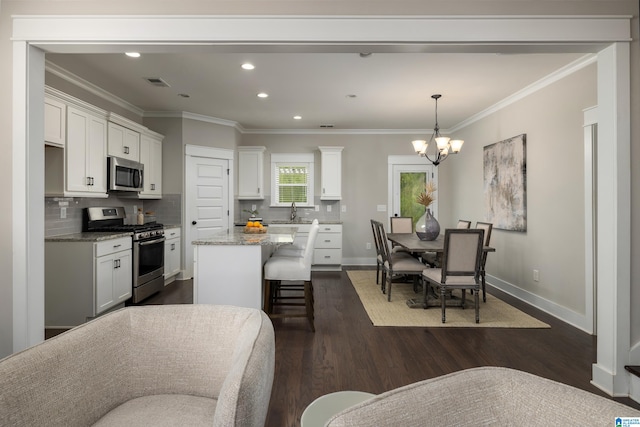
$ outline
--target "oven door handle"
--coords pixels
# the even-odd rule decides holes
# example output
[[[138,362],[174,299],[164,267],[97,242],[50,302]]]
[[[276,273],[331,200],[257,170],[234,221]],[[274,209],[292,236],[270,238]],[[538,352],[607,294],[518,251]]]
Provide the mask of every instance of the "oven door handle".
[[[163,237],[161,238],[149,241],[139,242],[138,245],[141,246],[145,246],[163,242],[166,240],[165,237]]]

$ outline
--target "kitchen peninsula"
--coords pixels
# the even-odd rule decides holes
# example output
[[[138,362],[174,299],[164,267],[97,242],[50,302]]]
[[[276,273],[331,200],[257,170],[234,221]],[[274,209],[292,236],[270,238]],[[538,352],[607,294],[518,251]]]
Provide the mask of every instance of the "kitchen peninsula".
[[[191,242],[194,246],[194,304],[225,304],[262,309],[262,272],[264,264],[278,246],[293,243],[297,228],[278,227],[272,230],[268,228],[266,233],[256,234],[246,234],[243,227],[234,227],[234,229],[221,231],[213,236]]]

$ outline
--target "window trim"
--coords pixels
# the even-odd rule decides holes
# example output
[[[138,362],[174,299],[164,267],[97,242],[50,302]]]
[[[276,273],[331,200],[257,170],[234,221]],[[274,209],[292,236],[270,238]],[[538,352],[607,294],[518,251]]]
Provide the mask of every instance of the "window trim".
[[[307,204],[297,204],[296,207],[314,207],[314,199],[315,177],[314,167],[315,163],[315,157],[314,153],[273,153],[271,156],[270,168],[271,184],[271,198],[270,207],[290,207],[290,204],[281,204],[277,203],[277,197],[276,178],[275,173],[277,165],[283,163],[292,163],[305,164],[308,169],[307,196]]]

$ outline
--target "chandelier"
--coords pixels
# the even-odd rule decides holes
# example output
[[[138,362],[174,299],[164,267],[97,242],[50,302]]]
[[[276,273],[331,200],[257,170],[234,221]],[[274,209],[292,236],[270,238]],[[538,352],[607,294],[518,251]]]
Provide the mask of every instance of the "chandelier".
[[[425,140],[416,140],[412,141],[413,147],[417,154],[424,157],[435,166],[437,166],[451,154],[456,154],[460,151],[464,141],[462,140],[452,140],[448,137],[442,136],[440,133],[437,116],[437,104],[438,100],[443,95],[435,94],[431,96],[435,101],[435,125],[433,134],[428,142]],[[435,151],[431,158],[427,152],[429,145],[435,140]]]

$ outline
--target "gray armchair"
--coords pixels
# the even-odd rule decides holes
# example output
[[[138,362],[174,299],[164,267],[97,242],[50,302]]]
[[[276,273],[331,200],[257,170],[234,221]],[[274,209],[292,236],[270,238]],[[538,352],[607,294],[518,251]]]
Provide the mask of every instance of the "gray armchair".
[[[586,391],[521,371],[497,367],[484,367],[465,370],[415,383],[389,391],[342,411],[327,422],[326,427],[374,427],[473,426],[527,426],[531,427],[566,426],[615,426],[615,417],[640,417],[640,411]]]
[[[114,425],[159,426],[191,425],[264,427],[273,382],[275,351],[273,326],[267,316],[260,310],[227,306],[191,305],[129,307],[107,314],[24,351],[0,360],[0,426],[110,426]]]

